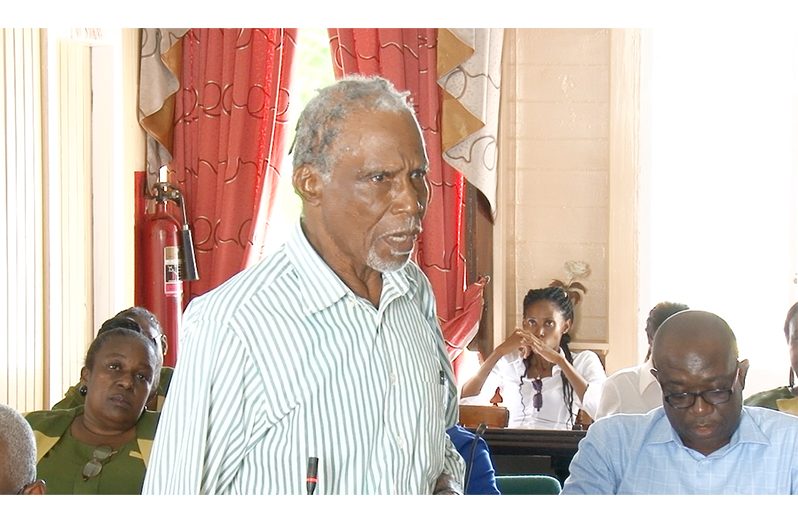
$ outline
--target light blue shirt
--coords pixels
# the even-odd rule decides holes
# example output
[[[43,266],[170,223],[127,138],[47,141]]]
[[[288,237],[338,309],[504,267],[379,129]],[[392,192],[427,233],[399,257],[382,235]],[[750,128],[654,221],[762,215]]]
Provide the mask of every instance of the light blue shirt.
[[[428,280],[413,262],[396,271],[383,273],[382,293],[378,308],[353,293],[318,255],[297,225],[291,239],[270,257],[190,303],[181,332],[181,352],[159,424],[143,489],[144,494],[304,494],[308,457],[319,458],[317,494],[430,494],[441,472],[462,480],[465,464],[444,430],[456,422],[458,414],[456,387],[435,310],[435,300]]]
[[[763,408],[743,407],[740,424],[727,445],[707,456],[686,447],[671,426],[661,406],[646,414],[618,414],[598,420],[591,425],[570,465],[570,474],[564,484],[562,494],[793,494],[798,492],[798,417]]]

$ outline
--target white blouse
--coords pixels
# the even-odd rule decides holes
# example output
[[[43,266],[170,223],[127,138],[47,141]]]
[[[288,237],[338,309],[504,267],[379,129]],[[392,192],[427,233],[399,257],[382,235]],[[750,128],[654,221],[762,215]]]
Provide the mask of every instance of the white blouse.
[[[513,352],[499,360],[486,380],[479,395],[461,399],[461,404],[489,404],[498,386],[504,401],[500,404],[507,408],[510,414],[508,428],[545,429],[572,429],[572,424],[563,395],[562,370],[558,365],[554,365],[551,377],[542,377],[542,405],[539,411],[533,407],[533,396],[535,392],[532,386],[532,380],[520,377],[526,373],[523,362],[518,352]],[[606,379],[606,374],[597,355],[593,351],[585,350],[574,354],[573,366],[588,383],[588,388],[594,384],[599,384]],[[576,393],[573,394],[573,420],[583,406]],[[593,409],[586,409],[590,415]]]

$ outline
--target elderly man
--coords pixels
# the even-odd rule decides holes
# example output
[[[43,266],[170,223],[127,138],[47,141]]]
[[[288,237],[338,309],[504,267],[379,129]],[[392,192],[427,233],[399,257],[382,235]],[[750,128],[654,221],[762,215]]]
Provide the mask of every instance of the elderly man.
[[[653,372],[663,391],[663,405],[646,414],[620,414],[597,420],[590,428],[571,464],[570,474],[564,485],[563,494],[793,494],[798,492],[798,417],[763,409],[742,406],[742,392],[748,367],[748,360],[739,361],[735,336],[724,320],[709,312],[688,310],[670,316],[657,331],[652,348]]]
[[[36,444],[32,430],[27,421],[15,410],[5,405],[0,405],[0,494],[46,494],[44,481],[36,479],[37,475],[36,464]]]
[[[220,287],[192,301],[184,319],[180,358],[158,428],[143,493],[183,494],[206,493],[259,494],[387,494],[461,493],[464,463],[444,431],[457,421],[457,393],[437,318],[429,281],[410,259],[428,201],[427,160],[420,129],[405,94],[397,92],[385,79],[347,78],[321,90],[300,115],[294,149],[293,184],[303,203],[302,217],[284,246],[259,264],[238,274]]]

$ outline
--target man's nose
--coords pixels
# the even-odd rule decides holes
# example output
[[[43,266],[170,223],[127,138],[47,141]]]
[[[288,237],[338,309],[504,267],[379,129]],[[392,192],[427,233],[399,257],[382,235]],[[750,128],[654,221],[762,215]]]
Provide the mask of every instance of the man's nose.
[[[398,214],[404,213],[415,214],[423,213],[427,202],[428,188],[426,180],[422,180],[414,181],[411,175],[397,177],[397,185],[394,196],[394,211]]]
[[[691,409],[695,415],[700,416],[710,413],[715,406],[707,402],[701,395],[697,395],[694,403]]]

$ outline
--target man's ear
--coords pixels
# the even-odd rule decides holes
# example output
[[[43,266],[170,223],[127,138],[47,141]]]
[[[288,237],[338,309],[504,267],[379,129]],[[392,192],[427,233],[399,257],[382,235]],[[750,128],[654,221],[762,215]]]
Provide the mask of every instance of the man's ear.
[[[741,390],[744,389],[746,376],[750,365],[749,361],[746,358],[738,363],[739,368],[739,372],[738,379],[741,386]]]
[[[88,368],[84,366],[81,370],[80,376],[81,384],[86,384],[90,375],[90,372]]]
[[[22,491],[22,494],[27,495],[42,495],[46,494],[46,485],[43,479],[39,479],[34,482],[30,484],[25,486]]]
[[[305,164],[294,170],[292,178],[292,182],[295,190],[305,204],[312,205],[318,205],[323,187],[323,181],[321,175],[315,167]]]

